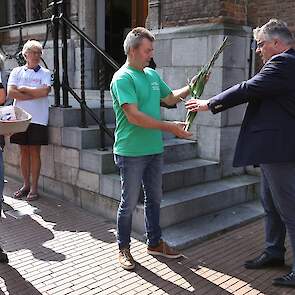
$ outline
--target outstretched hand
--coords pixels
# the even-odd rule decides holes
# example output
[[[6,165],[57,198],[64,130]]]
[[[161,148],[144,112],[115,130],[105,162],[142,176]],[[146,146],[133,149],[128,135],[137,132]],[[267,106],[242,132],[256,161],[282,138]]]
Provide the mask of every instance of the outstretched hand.
[[[192,133],[187,131],[185,131],[186,123],[182,122],[174,121],[176,122],[169,122],[169,129],[168,131],[172,133],[179,138],[190,138],[192,135]]]
[[[208,111],[209,109],[208,104],[209,100],[191,99],[185,104],[185,105],[188,110],[192,112],[204,111]]]

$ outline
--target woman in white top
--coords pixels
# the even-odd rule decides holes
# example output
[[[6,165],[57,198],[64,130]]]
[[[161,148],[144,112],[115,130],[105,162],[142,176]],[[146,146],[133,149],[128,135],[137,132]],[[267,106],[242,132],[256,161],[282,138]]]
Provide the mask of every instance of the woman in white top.
[[[15,198],[27,197],[27,200],[31,201],[38,198],[38,182],[41,166],[41,157],[40,159],[41,145],[48,145],[48,132],[49,102],[48,97],[51,87],[51,76],[50,71],[44,68],[39,65],[42,54],[42,46],[38,41],[32,40],[28,40],[24,45],[22,53],[27,62],[25,66],[18,67],[13,69],[9,77],[8,84],[8,96],[15,99],[14,105],[23,109],[32,115],[32,120],[27,131],[23,133],[19,133],[12,135],[10,141],[20,145],[21,158],[20,163],[23,180],[23,186],[14,194]],[[30,184],[30,176],[32,176],[32,181]]]

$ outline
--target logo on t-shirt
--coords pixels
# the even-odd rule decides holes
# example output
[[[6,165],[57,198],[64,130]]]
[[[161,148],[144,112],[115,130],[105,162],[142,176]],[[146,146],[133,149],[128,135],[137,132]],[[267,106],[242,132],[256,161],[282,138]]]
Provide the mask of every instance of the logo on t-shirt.
[[[28,85],[37,86],[41,85],[42,84],[42,80],[40,78],[24,77],[20,77],[18,80],[20,84]]]
[[[160,89],[159,84],[158,82],[152,82],[151,84],[152,90],[157,91],[161,90]]]

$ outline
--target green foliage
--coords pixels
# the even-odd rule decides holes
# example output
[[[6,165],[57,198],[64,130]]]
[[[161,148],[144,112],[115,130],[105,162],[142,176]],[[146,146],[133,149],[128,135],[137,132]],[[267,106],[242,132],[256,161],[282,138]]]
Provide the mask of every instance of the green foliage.
[[[203,93],[205,86],[208,81],[208,78],[211,70],[215,62],[223,51],[227,44],[228,37],[225,37],[222,43],[215,53],[213,55],[210,61],[204,66],[202,68],[198,73],[196,79],[192,85],[190,85],[189,84],[191,97],[195,99],[200,99]],[[190,128],[196,116],[197,112],[192,112],[188,111],[186,118],[186,124],[187,122],[186,130],[188,131]]]

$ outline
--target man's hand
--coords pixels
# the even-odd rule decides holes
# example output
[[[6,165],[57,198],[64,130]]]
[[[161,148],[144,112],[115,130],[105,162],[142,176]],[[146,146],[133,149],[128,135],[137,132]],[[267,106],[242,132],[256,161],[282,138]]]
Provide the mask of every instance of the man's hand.
[[[189,85],[193,85],[197,79],[198,76],[196,74],[191,80],[190,82],[188,79],[188,84],[190,84],[182,88],[175,90],[169,95],[161,100],[164,105],[170,106],[174,106],[181,101],[184,101],[184,97],[185,99],[190,93],[190,89]],[[209,78],[210,76],[210,72],[206,77],[206,82]]]
[[[189,85],[192,85],[196,82],[198,75],[195,75],[191,80],[189,83]],[[211,73],[209,72],[206,77],[206,82],[209,80]]]
[[[138,110],[138,108],[136,104],[124,104],[122,107],[129,123],[133,124],[140,127],[153,129],[157,129],[175,134],[177,137],[182,138],[188,138],[193,135],[191,133],[184,130],[186,124],[182,122],[178,122],[160,121],[153,118]]]
[[[179,138],[188,138],[192,136],[192,133],[184,130],[185,126],[186,128],[186,123],[182,122],[165,122],[168,124],[168,128],[167,131],[172,133]]]
[[[191,99],[185,104],[187,109],[192,112],[204,111],[208,111],[209,109],[208,105],[209,101],[209,100]]]

